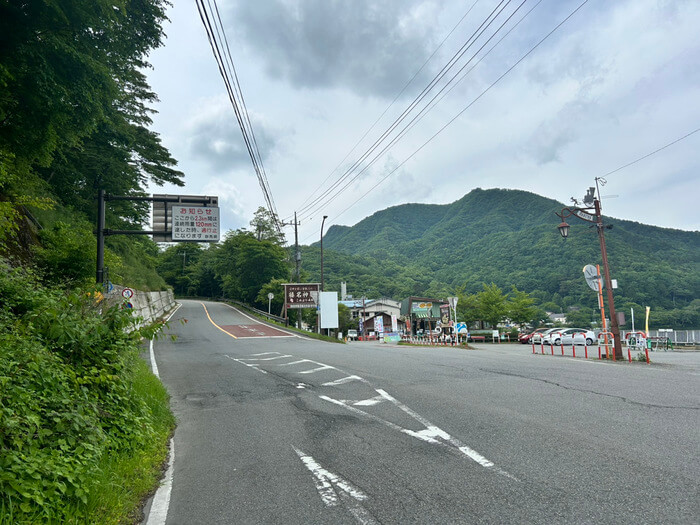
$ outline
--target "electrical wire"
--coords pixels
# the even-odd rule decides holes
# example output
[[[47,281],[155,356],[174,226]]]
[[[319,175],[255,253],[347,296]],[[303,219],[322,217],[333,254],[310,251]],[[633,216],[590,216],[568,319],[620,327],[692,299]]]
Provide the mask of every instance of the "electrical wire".
[[[602,177],[606,177],[612,174],[622,170],[639,162],[669,147],[683,140],[700,131],[700,127],[677,139],[635,160],[617,168],[603,175]]]
[[[247,150],[260,185],[267,208],[271,215],[277,232],[281,234],[281,225],[274,202],[258,145],[249,116],[239,81],[231,55],[229,45],[221,19],[216,0],[207,0],[207,6],[203,0],[196,0],[196,5],[221,76],[224,82],[228,96],[236,117]]]
[[[443,67],[440,71],[421,92],[381,135],[360,158],[355,161],[336,182],[332,185],[313,203],[298,210],[299,213],[309,215],[315,212],[308,211],[311,208],[318,208],[328,204],[334,199],[336,195],[326,198],[341,184],[349,178],[352,174],[366,159],[370,155],[380,146],[382,142],[410,113],[427,95],[456,63],[459,59],[473,43],[477,34],[488,23],[492,23],[495,18],[512,0],[501,0],[484,21],[462,46]]]
[[[396,135],[361,169],[352,178],[348,180],[353,171],[359,169],[360,164],[368,158],[400,123],[408,117],[409,112],[417,106],[447,73],[476,41],[483,35],[488,28],[504,10],[507,5],[498,4],[485,20],[470,37],[443,69],[394,123],[356,163],[346,172],[346,176],[342,178],[332,187],[323,194],[312,206],[308,206],[302,211],[308,216],[327,205],[344,191],[380,158],[386,152],[405,136],[405,134],[437,104],[436,100],[451,84],[454,89],[456,79],[459,75],[504,27],[523,6],[527,0],[523,1],[506,19],[469,59],[446,83],[417,114],[413,116],[407,125]],[[457,81],[462,81],[468,72]],[[488,52],[492,52],[493,46]],[[522,19],[516,25],[521,23]]]
[[[307,203],[340,168],[348,158],[357,148],[366,137],[376,126],[393,105],[394,105],[409,86],[418,76],[421,72],[443,46],[449,38],[471,12],[480,0],[475,0],[474,2],[454,26],[447,34],[431,54],[397,94],[392,101],[384,110],[374,122],[364,133],[346,155],[323,181],[301,204],[301,208]]]
[[[587,4],[589,0],[584,0],[583,2],[541,39],[528,51],[466,106],[441,128],[418,148],[362,195],[347,207],[330,219],[334,220],[341,216],[366,196],[417,154],[479,100],[531,54],[554,33]],[[695,131],[689,134],[695,133]]]

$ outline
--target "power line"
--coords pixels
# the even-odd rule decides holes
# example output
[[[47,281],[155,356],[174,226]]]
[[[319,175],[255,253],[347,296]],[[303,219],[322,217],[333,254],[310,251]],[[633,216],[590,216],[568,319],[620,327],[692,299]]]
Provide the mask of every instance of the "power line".
[[[441,99],[432,104],[470,63],[509,21],[524,4],[525,0],[518,7],[501,25],[494,33],[474,54],[464,66],[457,71],[450,80],[428,103],[418,114],[414,116],[404,128],[361,170],[349,181],[332,196],[327,200],[329,202],[336,197],[351,184],[363,173],[367,170],[385,153],[390,149],[410,131],[429,111],[437,105]],[[502,39],[492,47],[482,59],[495,48]],[[516,27],[522,21],[523,17],[516,23]],[[454,83],[450,89],[456,87]],[[460,82],[465,77],[463,76],[458,82]],[[472,70],[472,67],[465,75]],[[531,9],[525,16],[533,10]],[[443,97],[448,94],[444,93]]]
[[[420,73],[433,58],[449,38],[474,8],[480,0],[475,0],[474,2],[454,26],[447,34],[431,54],[397,94],[392,101],[384,110],[369,128],[363,134],[351,149],[332,171],[306,199],[301,204],[302,209],[306,204],[323,186],[357,148],[365,138],[376,126],[388,111],[397,101],[406,90],[411,83],[415,80]]]
[[[331,219],[332,220],[336,219],[342,215],[356,204],[382,183],[390,176],[422,150],[425,146],[431,142],[497,84],[531,54],[545,41],[580,10],[590,0],[584,0],[580,5],[558,24],[500,76],[457,114],[417,149],[367,191],[351,204]]]
[[[385,152],[405,134],[406,128],[400,131],[398,136],[391,140],[390,144],[386,147],[348,182],[341,186],[361,165],[390,135],[397,127],[427,96],[457,63],[493,23],[505,9],[512,0],[500,2],[441,70],[393,123],[353,165],[347,169],[344,175],[330,187],[314,202],[302,208],[306,216],[316,212],[321,207],[328,204],[341,193],[366,170]],[[487,41],[487,43],[504,27],[503,23]],[[453,75],[440,92],[444,90],[446,86],[453,82],[457,75]],[[524,0],[508,18],[507,22],[527,0]],[[484,46],[482,45],[481,49],[472,56],[467,63],[468,64]],[[426,106],[419,114],[426,112]],[[428,106],[435,98],[428,102]],[[463,66],[460,71],[467,67]],[[411,121],[415,121],[415,116]]]
[[[700,127],[683,136],[663,146],[654,151],[643,156],[631,162],[617,168],[603,175],[602,177],[606,177],[621,170],[633,165],[663,150],[675,144],[696,133],[700,131]]]
[[[232,58],[216,0],[207,0],[207,6],[203,0],[197,0],[196,5],[221,76],[224,82],[229,99],[232,106],[248,152],[261,188],[268,210],[272,216],[277,231],[281,234],[281,227],[258,145],[250,120],[246,105]],[[220,42],[223,35],[223,44]]]

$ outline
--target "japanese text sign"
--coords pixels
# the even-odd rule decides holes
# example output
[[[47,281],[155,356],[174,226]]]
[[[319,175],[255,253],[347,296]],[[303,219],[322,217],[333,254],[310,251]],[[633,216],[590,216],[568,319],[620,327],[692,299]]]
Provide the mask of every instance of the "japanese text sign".
[[[172,241],[181,241],[218,242],[220,239],[220,222],[219,207],[196,206],[184,204],[175,204],[172,208]]]
[[[317,304],[319,284],[285,284],[285,300],[287,308],[315,308]]]

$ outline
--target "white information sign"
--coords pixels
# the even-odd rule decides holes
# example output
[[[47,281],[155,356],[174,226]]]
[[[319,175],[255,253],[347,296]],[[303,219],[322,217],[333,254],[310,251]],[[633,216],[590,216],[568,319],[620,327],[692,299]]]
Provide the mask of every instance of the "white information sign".
[[[338,315],[338,292],[319,292],[320,310],[320,328],[327,329],[338,328],[339,324]]]
[[[196,206],[183,204],[179,205],[175,204],[172,208],[172,241],[181,241],[218,242],[220,239],[220,222],[219,207],[214,207]]]

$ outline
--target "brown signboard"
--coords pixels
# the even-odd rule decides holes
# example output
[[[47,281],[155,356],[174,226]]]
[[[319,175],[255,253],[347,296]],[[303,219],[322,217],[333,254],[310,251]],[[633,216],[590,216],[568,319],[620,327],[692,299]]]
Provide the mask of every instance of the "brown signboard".
[[[294,308],[316,308],[318,304],[318,294],[320,286],[318,283],[307,283],[303,284],[297,283],[284,283],[285,291],[285,304],[287,309]]]

